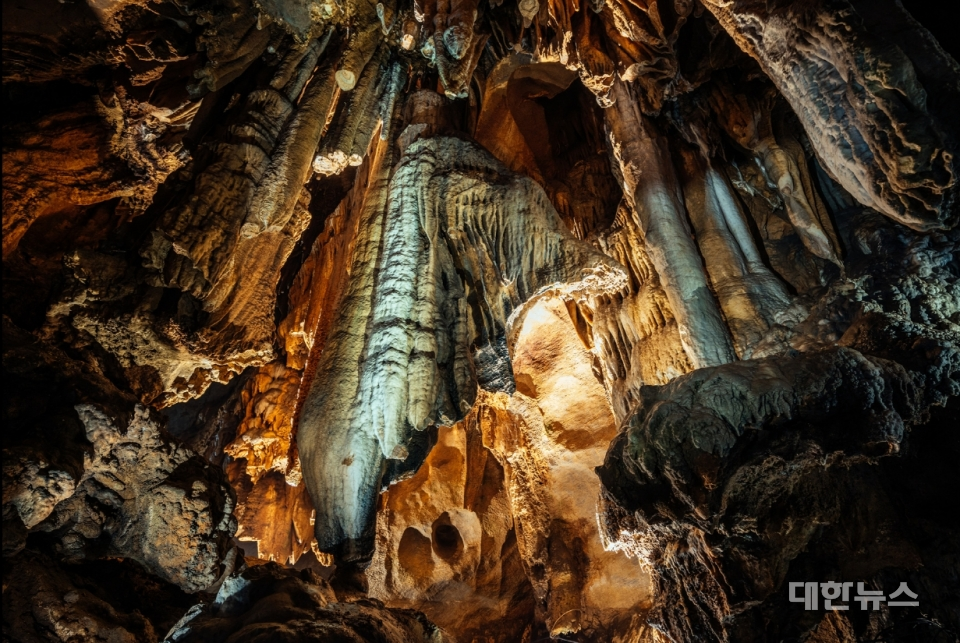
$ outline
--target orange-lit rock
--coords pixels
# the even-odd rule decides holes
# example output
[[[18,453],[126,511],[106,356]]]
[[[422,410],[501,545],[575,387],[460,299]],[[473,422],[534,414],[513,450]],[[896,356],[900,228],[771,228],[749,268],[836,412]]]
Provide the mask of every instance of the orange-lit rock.
[[[600,539],[597,523],[597,499],[600,483],[593,469],[602,462],[610,440],[616,435],[617,425],[605,391],[593,371],[594,358],[577,334],[565,305],[556,299],[544,298],[531,305],[514,335],[513,360],[518,389],[509,407],[516,420],[485,426],[484,440],[504,466],[521,553],[537,597],[537,614],[552,636],[581,632],[590,639],[603,640],[630,623],[625,614],[634,614],[649,605],[652,598],[648,575],[620,552],[606,552]]]
[[[374,559],[366,573],[371,595],[391,605],[417,608],[460,640],[468,641],[491,635],[497,640],[520,640],[534,613],[533,595],[520,556],[503,468],[483,443],[484,426],[499,426],[501,420],[511,421],[506,395],[481,393],[470,414],[455,425],[438,428],[437,443],[415,475],[397,482],[381,493]]]
[[[237,492],[237,504],[236,515],[238,523],[236,538],[243,542],[256,543],[256,556],[292,566],[300,557],[313,548],[313,505],[303,484],[291,485],[282,473],[274,471],[268,472],[254,482],[243,473],[228,465],[227,474]],[[249,556],[253,554],[252,546],[244,544]]]
[[[233,441],[223,449],[232,458],[245,461],[245,474],[255,483],[268,472],[275,471],[285,474],[291,467],[289,456],[293,435],[293,420],[292,411],[296,408],[301,379],[301,372],[276,363],[261,368],[248,383],[243,392],[241,398],[244,409],[244,418]]]
[[[278,333],[283,338],[287,367],[303,370],[307,368],[311,353],[316,356],[322,351],[338,304],[346,286],[359,231],[360,215],[372,177],[370,173],[385,150],[385,144],[377,142],[375,150],[358,170],[353,187],[325,222],[323,230],[314,242],[309,255],[304,261],[289,291],[289,313],[279,325]]]
[[[301,478],[299,462],[293,444],[293,423],[302,377],[302,372],[275,362],[261,368],[248,381],[240,395],[243,415],[233,440],[222,449],[232,460],[227,466],[227,474],[238,495],[236,513],[238,522],[237,539],[256,544],[256,556],[292,565],[306,552],[312,549],[314,508]]]
[[[70,109],[42,117],[33,123],[19,124],[11,133],[15,138],[5,145],[3,171],[3,254],[12,251],[33,222],[39,217],[80,205],[91,205],[117,197],[123,197],[142,209],[149,203],[159,184],[184,161],[180,146],[158,147],[155,140],[179,120],[189,123],[197,106],[187,103],[177,110],[158,108],[129,99],[124,93],[108,93],[74,105]]]
[[[624,287],[626,279],[619,266],[565,230],[542,189],[530,179],[511,173],[477,144],[450,135],[411,140],[402,134],[399,141],[406,144],[393,168],[386,153],[370,186],[361,214],[365,221],[354,253],[348,285],[327,341],[331,347],[320,354],[315,377],[306,392],[297,437],[306,482],[317,505],[317,539],[323,551],[343,551],[348,560],[366,557],[374,521],[376,489],[389,460],[407,461],[411,445],[431,425],[450,423],[466,414],[479,386],[505,390],[513,388],[505,337],[510,315],[538,291],[558,283],[579,284],[604,293]],[[429,135],[417,117],[433,119],[433,109],[414,110],[406,129]],[[411,95],[411,102],[435,103],[448,100],[425,90]],[[472,312],[466,302],[473,300],[479,308]]]
[[[594,468],[602,463],[610,439],[616,434],[616,423],[605,392],[593,370],[594,358],[577,334],[566,305],[558,298],[546,297],[530,303],[513,338],[512,360],[518,391],[512,396],[481,391],[468,417],[451,427],[439,427],[437,443],[417,473],[390,486],[380,497],[375,558],[367,572],[371,593],[391,605],[416,607],[464,640],[482,640],[484,634],[499,640],[514,640],[524,630],[516,619],[525,612],[554,636],[577,633],[596,641],[630,628],[630,615],[646,608],[651,602],[649,575],[621,552],[606,552],[597,527],[597,499],[600,487]],[[489,622],[504,623],[491,631]]]
[[[662,384],[692,368],[681,339],[680,330],[659,276],[648,254],[642,234],[628,207],[622,203],[613,222],[597,239],[598,246],[607,254],[620,262],[629,274],[627,294],[607,297],[584,293],[565,301],[578,334],[594,355],[602,383],[607,391],[618,425],[631,414],[639,398],[639,390],[643,385]]]

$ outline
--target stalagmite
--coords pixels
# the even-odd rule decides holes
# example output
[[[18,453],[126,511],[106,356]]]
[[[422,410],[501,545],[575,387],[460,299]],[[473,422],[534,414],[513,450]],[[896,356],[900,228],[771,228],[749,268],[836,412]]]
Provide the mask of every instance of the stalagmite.
[[[618,164],[625,196],[643,233],[649,256],[658,273],[679,325],[682,342],[694,368],[726,363],[736,359],[732,341],[709,287],[702,263],[686,222],[682,196],[665,140],[649,119],[640,113],[627,88],[621,84],[616,84],[612,93],[616,103],[605,112],[613,156]]]

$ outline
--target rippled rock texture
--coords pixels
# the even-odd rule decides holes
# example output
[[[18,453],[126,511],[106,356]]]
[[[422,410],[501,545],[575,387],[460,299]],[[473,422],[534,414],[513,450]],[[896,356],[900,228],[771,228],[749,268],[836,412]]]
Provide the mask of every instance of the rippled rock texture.
[[[3,6],[3,424],[4,641],[511,641],[751,642],[954,641],[960,633],[960,526],[950,505],[960,450],[960,250],[957,169],[960,65],[898,0],[684,0],[634,1],[498,0],[40,0]],[[919,596],[917,606],[831,611],[790,601],[790,583],[830,581],[888,593],[904,582]]]

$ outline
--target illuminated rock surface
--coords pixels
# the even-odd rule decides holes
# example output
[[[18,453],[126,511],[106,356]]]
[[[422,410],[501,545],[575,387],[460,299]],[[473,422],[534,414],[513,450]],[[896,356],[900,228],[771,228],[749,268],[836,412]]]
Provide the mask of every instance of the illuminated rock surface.
[[[960,484],[960,245],[957,171],[960,65],[897,0],[570,2],[563,0],[132,0],[63,2],[4,3],[3,326],[4,416],[3,475],[4,641],[169,641],[746,642],[955,641],[960,634],[960,525],[947,500]],[[919,594],[919,606],[843,611],[809,610],[788,598],[790,582],[857,582],[890,593],[902,582]]]

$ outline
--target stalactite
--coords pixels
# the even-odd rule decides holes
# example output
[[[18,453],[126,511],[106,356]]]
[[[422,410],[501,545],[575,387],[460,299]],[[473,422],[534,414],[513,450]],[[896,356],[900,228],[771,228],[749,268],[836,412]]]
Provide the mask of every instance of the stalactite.
[[[960,278],[956,167],[960,67],[897,0],[655,0],[413,0],[101,0],[84,3],[40,1],[4,4],[3,242],[3,639],[30,641],[296,641],[531,643],[547,640],[726,643],[955,640],[957,523],[940,498],[960,484],[956,432],[960,378]],[[791,599],[796,583],[892,590],[907,583],[918,604],[813,611]]]
[[[380,15],[393,10],[393,2],[388,1],[386,5],[367,0],[347,5],[349,16],[349,37],[335,74],[335,79],[340,90],[346,92],[352,91],[369,65],[387,32],[381,23]]]
[[[791,326],[807,315],[802,307],[794,307],[785,286],[764,265],[735,196],[725,177],[719,173],[698,149],[684,146],[681,150],[683,186],[686,207],[711,284],[719,302],[739,355],[743,358],[762,339],[768,329],[775,324]]]
[[[714,88],[712,103],[721,125],[738,143],[755,154],[755,159],[767,183],[779,193],[789,218],[805,247],[813,254],[841,266],[836,240],[832,232],[832,225],[820,208],[815,208],[813,204],[817,199],[807,173],[800,170],[803,159],[802,150],[798,150],[799,144],[782,144],[775,138],[773,123],[773,106],[769,99],[760,104],[743,95],[734,95],[730,87],[718,82]]]
[[[454,138],[441,137],[412,140],[405,134],[400,137],[407,146],[390,179],[389,190],[375,251],[362,251],[360,239],[355,254],[365,267],[352,269],[348,292],[359,289],[356,299],[342,301],[331,340],[350,326],[347,315],[359,314],[370,321],[370,332],[336,340],[335,350],[323,356],[302,415],[298,438],[306,478],[317,503],[317,538],[322,550],[341,549],[348,558],[366,556],[374,506],[372,495],[388,459],[405,461],[414,432],[460,419],[473,402],[477,385],[511,391],[513,386],[506,348],[508,317],[545,285],[583,280],[594,271],[617,273],[618,269],[564,230],[542,190],[531,181],[512,175],[483,150]],[[447,100],[427,91],[412,96],[412,114],[436,123],[438,109],[423,108]],[[424,137],[440,133],[431,131],[414,120],[406,126]],[[468,316],[465,301],[476,298],[479,317]],[[337,355],[349,344],[355,356]],[[617,277],[612,276],[613,289],[622,287]],[[361,364],[359,374],[350,364]]]
[[[324,175],[340,174],[347,166],[357,166],[361,164],[382,113],[378,107],[383,98],[398,91],[400,67],[395,64],[389,68],[389,73],[382,73],[381,66],[385,63],[386,48],[379,48],[360,75],[359,83],[345,98],[344,103],[330,124],[328,133],[322,142],[313,163],[313,168],[316,173]]]
[[[177,287],[203,301],[224,276],[230,278],[229,270],[225,270],[231,251],[240,240],[238,233],[257,188],[267,171],[274,150],[294,107],[284,93],[269,86],[254,91],[247,97],[240,116],[229,128],[230,140],[215,151],[213,160],[196,178],[197,191],[186,203],[168,209],[142,252],[146,266],[157,273],[157,282],[166,287]],[[299,62],[310,50],[293,49],[288,55]],[[287,75],[282,65],[279,72],[283,77]],[[203,226],[208,220],[216,225]]]
[[[644,385],[661,385],[692,368],[681,340],[678,325],[658,274],[649,257],[642,234],[629,206],[622,202],[613,223],[597,240],[598,247],[625,267],[629,276],[628,292],[624,295],[593,296],[589,293],[567,299],[573,324],[587,346],[596,357],[601,381],[607,391],[618,425],[629,417],[639,400],[639,392]]]
[[[679,325],[683,345],[694,368],[725,363],[736,359],[732,341],[709,287],[702,263],[686,222],[683,201],[666,142],[649,119],[640,113],[627,88],[619,84],[614,87],[615,104],[605,112],[613,156],[618,165],[624,193],[637,219],[647,245],[647,251],[658,273]]]
[[[253,197],[246,220],[239,234],[244,237],[253,237],[272,227],[283,227],[293,214],[301,189],[309,179],[313,153],[320,141],[338,97],[334,89],[329,62],[317,68],[318,58],[323,54],[332,36],[331,30],[322,39],[311,41],[306,54],[290,71],[290,77],[280,72],[271,81],[271,86],[281,91],[290,102],[297,104],[297,108],[281,136],[269,165]],[[311,75],[316,79],[304,90]]]
[[[381,249],[384,211],[393,156],[391,125],[387,122],[387,141],[378,140],[371,154],[369,184],[355,205],[359,211],[358,232],[349,266],[349,279],[343,288],[325,344],[316,347],[325,349],[320,354],[315,377],[307,391],[297,431],[297,442],[305,480],[317,509],[316,529],[320,548],[328,551],[348,539],[362,540],[369,519],[370,503],[369,490],[377,488],[381,471],[380,463],[365,461],[378,448],[371,436],[351,433],[348,417],[330,417],[326,409],[317,402],[329,404],[329,410],[345,416],[354,403],[359,384],[359,375],[355,366],[362,360],[366,320],[371,313],[375,271]],[[342,553],[345,559],[363,556],[362,543],[349,543]],[[326,469],[325,461],[332,453],[340,456],[333,470]],[[346,366],[341,371],[336,365]]]

